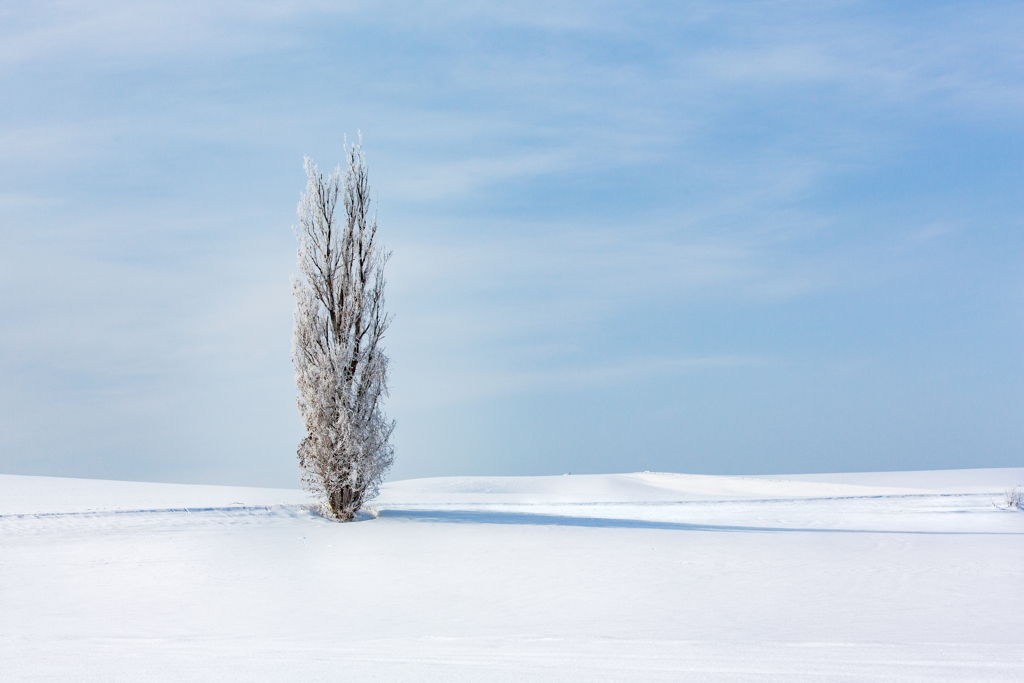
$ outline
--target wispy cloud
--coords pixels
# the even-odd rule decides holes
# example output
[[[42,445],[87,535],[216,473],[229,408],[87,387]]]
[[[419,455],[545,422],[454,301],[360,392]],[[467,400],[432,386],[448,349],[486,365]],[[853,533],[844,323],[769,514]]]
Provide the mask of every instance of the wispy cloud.
[[[400,169],[390,181],[390,187],[405,200],[441,202],[466,196],[477,190],[524,177],[535,178],[551,173],[568,171],[576,167],[575,153],[569,150],[555,150],[547,152],[520,154],[510,157],[494,158],[447,159],[433,163],[423,163],[408,169]]]
[[[608,391],[626,387],[637,388],[654,380],[671,381],[684,374],[769,365],[771,361],[756,357],[730,356],[685,358],[634,358],[625,363],[572,367],[553,367],[542,369],[524,369],[516,371],[493,367],[470,368],[465,365],[447,367],[429,381],[403,381],[390,405],[405,410],[435,410],[443,406],[455,406],[500,397],[535,395],[539,393],[574,394],[588,390]]]
[[[136,68],[154,59],[199,60],[215,55],[236,57],[244,54],[282,48],[294,44],[295,34],[278,30],[280,25],[317,15],[323,16],[352,10],[345,3],[287,2],[216,2],[147,0],[143,2],[113,1],[101,3],[68,3],[54,0],[9,7],[5,12],[0,64],[9,69],[32,62],[74,59],[79,61],[74,67],[81,68],[81,60],[96,60],[95,67]],[[111,59],[131,61],[110,63]]]

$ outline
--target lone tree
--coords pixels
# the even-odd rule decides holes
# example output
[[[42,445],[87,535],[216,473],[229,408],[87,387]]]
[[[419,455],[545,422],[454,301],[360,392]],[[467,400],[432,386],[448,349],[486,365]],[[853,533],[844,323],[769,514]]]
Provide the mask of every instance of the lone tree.
[[[297,301],[292,356],[298,390],[298,405],[307,433],[297,449],[304,487],[321,498],[335,518],[345,522],[352,519],[364,503],[376,496],[380,483],[393,462],[394,450],[389,440],[395,425],[384,414],[380,402],[387,393],[388,360],[381,343],[391,320],[384,310],[384,267],[390,256],[378,244],[376,215],[371,217],[367,169],[360,142],[347,148],[348,167],[342,179],[340,166],[326,180],[308,156],[303,162],[309,181],[298,206],[298,261],[302,277],[293,279],[293,291]],[[344,216],[335,216],[339,198],[343,201]]]

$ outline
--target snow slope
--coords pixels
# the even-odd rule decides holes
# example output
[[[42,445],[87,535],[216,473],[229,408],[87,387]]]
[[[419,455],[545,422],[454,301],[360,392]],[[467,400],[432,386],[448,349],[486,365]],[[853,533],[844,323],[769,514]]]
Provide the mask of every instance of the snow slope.
[[[1024,469],[760,477],[719,477],[654,473],[553,477],[462,477],[389,482],[364,521],[341,525],[318,517],[301,491],[0,476],[0,680],[151,681],[1013,681],[1024,677],[1024,513],[996,509],[1006,488],[1024,483]]]

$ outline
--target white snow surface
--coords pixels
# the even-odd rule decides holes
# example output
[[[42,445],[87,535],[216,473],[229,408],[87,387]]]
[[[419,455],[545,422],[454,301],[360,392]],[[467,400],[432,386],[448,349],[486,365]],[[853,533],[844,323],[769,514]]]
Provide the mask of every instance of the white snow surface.
[[[389,482],[360,521],[341,525],[317,515],[311,500],[299,490],[140,483],[0,475],[0,680],[11,681],[1014,681],[1024,679],[1024,512],[1000,509],[1006,490],[1024,483],[1024,469],[726,477],[654,473],[549,477],[455,477]]]

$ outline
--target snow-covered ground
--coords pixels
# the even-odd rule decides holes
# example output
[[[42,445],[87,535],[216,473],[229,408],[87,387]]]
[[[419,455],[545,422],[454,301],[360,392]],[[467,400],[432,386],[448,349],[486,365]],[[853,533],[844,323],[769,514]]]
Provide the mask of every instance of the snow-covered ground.
[[[1024,681],[1024,513],[998,510],[1005,490],[1024,481],[1024,469],[727,477],[648,473],[557,477],[467,477],[400,481],[387,484],[365,520],[341,525],[316,516],[300,491],[79,480],[0,475],[0,681],[877,681]]]

